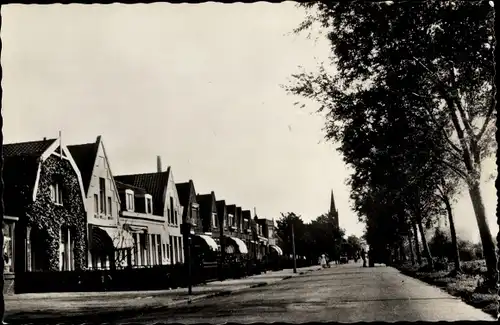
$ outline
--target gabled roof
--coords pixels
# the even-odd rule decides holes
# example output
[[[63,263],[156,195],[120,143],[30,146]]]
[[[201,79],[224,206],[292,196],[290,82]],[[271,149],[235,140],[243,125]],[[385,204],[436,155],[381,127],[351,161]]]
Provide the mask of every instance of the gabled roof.
[[[226,205],[227,212],[228,214],[232,214],[233,216],[236,215],[236,205],[232,204],[233,205]]]
[[[97,142],[91,143],[67,146],[80,171],[85,192],[87,194],[88,192],[93,171],[99,146],[99,137]]]
[[[5,215],[17,216],[21,210],[24,204],[22,192],[25,191],[29,193],[33,193],[36,181],[39,164],[37,156],[8,156],[4,157],[3,172],[4,189],[3,196]]]
[[[124,184],[127,184],[144,189],[152,196],[153,200],[153,215],[163,216],[164,202],[164,195],[166,187],[168,183],[171,168],[169,166],[165,172],[161,172],[138,174],[126,175],[114,176],[115,180]]]
[[[32,200],[35,200],[38,187],[38,178],[40,162],[48,158],[53,151],[60,146],[55,143],[58,139],[55,139],[46,139],[35,141],[24,142],[8,144],[4,144],[2,149],[4,161],[3,171],[5,214],[15,215],[22,210],[21,204],[25,204],[28,202],[22,202],[23,197],[28,198],[21,193],[31,193]],[[68,159],[78,178],[82,197],[85,197],[81,180],[81,175],[77,166],[67,148],[63,145],[61,149],[64,151],[63,156]]]
[[[242,218],[244,219],[248,219],[252,220],[251,215],[251,211],[249,210],[243,210],[242,213]]]
[[[48,140],[35,141],[7,144],[3,144],[3,155],[4,161],[3,166],[4,196],[5,214],[15,216],[20,212],[23,197],[22,192],[25,191],[32,193],[34,189],[39,165],[38,160],[42,155],[57,139],[50,139]]]
[[[186,208],[183,210],[187,210],[186,207],[188,207],[191,194],[191,187],[192,183],[190,182],[186,182],[182,183],[177,183],[175,184],[176,186],[179,198],[180,204]]]
[[[216,201],[216,206],[219,217],[224,217],[225,212],[227,214],[226,206],[225,204],[225,200],[219,200],[221,201]]]
[[[17,143],[7,144],[3,144],[3,154],[4,158],[14,156],[27,156],[40,157],[57,139],[46,139],[39,141],[33,141]]]
[[[135,194],[137,193],[142,194],[148,194],[146,190],[142,188],[138,187],[128,184],[123,183],[115,180],[116,185],[118,190],[125,190],[129,189],[135,192],[133,193]]]

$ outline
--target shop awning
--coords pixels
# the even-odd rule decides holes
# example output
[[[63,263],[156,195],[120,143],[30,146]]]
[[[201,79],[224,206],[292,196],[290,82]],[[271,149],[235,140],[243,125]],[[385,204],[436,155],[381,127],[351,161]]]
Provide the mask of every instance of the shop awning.
[[[210,248],[210,249],[214,251],[218,251],[219,247],[219,245],[217,244],[213,238],[207,235],[198,235],[196,236],[204,240]]]
[[[146,232],[148,231],[148,227],[146,226],[127,225],[126,226],[128,227],[129,231],[138,233],[142,232]]]
[[[248,254],[248,250],[246,245],[241,239],[234,237],[228,237],[236,243],[239,253],[244,254]]]
[[[227,245],[225,248],[225,252],[228,254],[234,254],[236,250],[234,246],[232,245]]]
[[[130,248],[134,247],[134,240],[131,234],[124,230],[120,230],[116,228],[109,228],[105,227],[93,226],[92,229],[91,247],[95,250],[107,250],[111,244],[114,249],[121,249]]]
[[[283,253],[282,249],[278,246],[274,245],[270,245],[270,248],[274,250],[279,254],[277,255],[283,255]]]
[[[268,239],[264,237],[260,236],[258,237],[259,241],[259,242],[263,243],[268,242]]]

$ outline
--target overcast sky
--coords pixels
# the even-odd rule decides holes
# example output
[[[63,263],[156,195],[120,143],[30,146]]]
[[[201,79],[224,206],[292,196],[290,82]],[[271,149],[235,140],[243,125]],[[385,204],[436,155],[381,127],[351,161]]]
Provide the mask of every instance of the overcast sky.
[[[364,227],[350,209],[349,190],[345,183],[349,174],[334,146],[323,141],[323,117],[313,114],[314,105],[301,109],[292,105],[297,99],[286,94],[280,87],[299,65],[314,71],[318,61],[327,59],[329,47],[324,39],[314,42],[301,35],[288,34],[304,19],[304,12],[290,2],[278,4],[260,2],[255,4],[222,4],[174,5],[163,3],[143,5],[2,5],[2,43],[4,137],[6,143],[55,137],[61,129],[65,145],[92,142],[102,134],[114,175],[156,171],[156,156],[160,155],[165,166],[172,166],[176,183],[193,179],[198,193],[215,192],[217,198],[257,211],[260,216],[279,218],[281,212],[294,211],[308,221],[329,210],[330,190],[334,190],[341,226],[349,233],[361,235]],[[463,196],[455,207],[459,234],[468,239],[479,240],[469,196]],[[495,215],[496,197],[494,181],[483,184],[483,195],[493,234],[498,232]],[[484,166],[485,177],[497,170],[491,159]]]

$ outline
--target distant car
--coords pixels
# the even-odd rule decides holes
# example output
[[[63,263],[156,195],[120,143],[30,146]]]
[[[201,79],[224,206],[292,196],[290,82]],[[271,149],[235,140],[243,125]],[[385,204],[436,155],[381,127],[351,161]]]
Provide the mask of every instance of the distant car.
[[[348,262],[348,257],[345,255],[344,255],[340,257],[340,263],[343,264],[347,264]]]

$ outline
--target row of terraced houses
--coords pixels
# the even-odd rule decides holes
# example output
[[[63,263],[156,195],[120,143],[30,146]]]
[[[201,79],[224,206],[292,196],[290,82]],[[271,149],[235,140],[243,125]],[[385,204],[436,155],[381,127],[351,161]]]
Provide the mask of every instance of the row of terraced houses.
[[[139,268],[184,263],[188,252],[195,261],[212,261],[221,254],[230,259],[252,259],[259,260],[283,254],[282,250],[276,244],[274,233],[274,220],[256,217],[255,212],[216,197],[215,193],[198,194],[192,180],[181,183],[175,183],[172,167],[163,168],[161,158],[157,156],[157,171],[130,175],[114,175],[101,137],[97,137],[96,142],[76,145],[64,145],[59,138],[28,142],[8,144],[3,146],[5,192],[4,196],[5,214],[3,225],[6,290],[11,292],[15,290],[15,274],[21,272],[66,271],[93,269]]]

